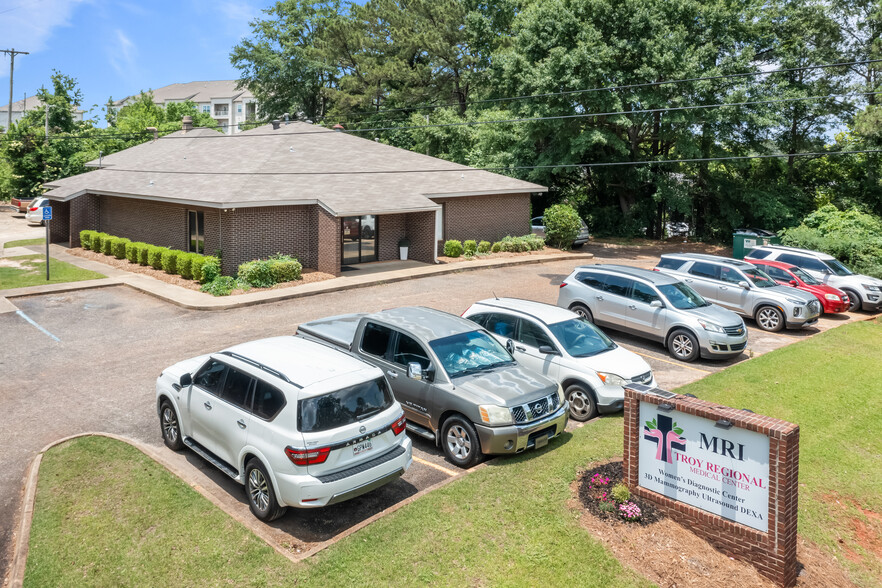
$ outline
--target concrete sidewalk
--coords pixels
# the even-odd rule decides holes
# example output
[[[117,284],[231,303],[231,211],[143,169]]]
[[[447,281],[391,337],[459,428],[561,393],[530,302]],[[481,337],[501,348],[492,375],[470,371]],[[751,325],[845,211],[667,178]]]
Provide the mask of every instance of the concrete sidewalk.
[[[594,258],[592,253],[541,253],[493,259],[477,259],[453,263],[432,265],[411,261],[397,261],[369,264],[333,279],[290,287],[231,296],[217,297],[164,282],[148,276],[124,271],[109,265],[72,255],[62,246],[50,244],[50,256],[60,261],[103,274],[108,278],[87,281],[45,285],[5,290],[0,290],[0,313],[17,311],[12,300],[19,297],[72,291],[94,288],[124,285],[184,308],[196,310],[222,310],[275,302],[303,297],[419,278],[475,270],[567,260],[572,260],[574,266]],[[2,253],[4,257],[45,252],[44,246],[10,248]]]

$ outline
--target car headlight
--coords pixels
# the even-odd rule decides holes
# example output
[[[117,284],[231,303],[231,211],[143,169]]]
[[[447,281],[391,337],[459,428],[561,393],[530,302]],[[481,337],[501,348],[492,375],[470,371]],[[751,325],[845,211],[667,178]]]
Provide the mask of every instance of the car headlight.
[[[511,412],[509,408],[493,405],[479,405],[479,413],[483,422],[492,425],[504,425],[513,423]]]
[[[564,391],[561,385],[559,383],[557,392],[558,396],[558,402],[560,406],[564,403],[565,397]]]
[[[710,332],[718,333],[722,334],[726,333],[722,326],[718,325],[714,323],[703,320],[699,320],[699,322],[704,329]]]
[[[625,379],[618,375],[610,373],[602,372],[597,372],[598,377],[607,385],[624,387],[628,383]]]
[[[876,292],[882,291],[882,288],[879,287],[881,286],[869,284],[862,284],[862,287],[866,289],[867,291]]]
[[[831,301],[837,302],[841,301],[841,300],[840,296],[834,294],[828,293],[826,294],[825,295],[825,299]]]

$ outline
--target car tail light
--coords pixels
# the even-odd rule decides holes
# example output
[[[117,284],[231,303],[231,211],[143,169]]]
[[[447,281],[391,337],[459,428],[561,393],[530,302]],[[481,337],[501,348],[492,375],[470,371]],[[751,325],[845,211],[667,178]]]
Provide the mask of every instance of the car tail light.
[[[565,288],[563,287],[567,286],[567,283],[566,282],[562,282],[559,287],[560,288]]]
[[[319,448],[303,450],[295,449],[288,447],[284,450],[288,457],[294,464],[299,466],[320,464],[325,462],[330,452],[330,447]]]
[[[39,207],[33,207],[29,208],[30,213],[31,212],[35,212],[34,211],[38,210]]]
[[[396,422],[391,425],[391,429],[396,436],[401,434],[405,430],[406,426],[406,419],[403,414]]]

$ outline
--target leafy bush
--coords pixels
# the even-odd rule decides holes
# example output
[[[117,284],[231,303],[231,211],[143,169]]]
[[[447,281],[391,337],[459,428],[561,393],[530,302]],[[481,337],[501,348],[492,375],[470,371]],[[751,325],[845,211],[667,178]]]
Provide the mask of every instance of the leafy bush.
[[[91,241],[93,237],[97,232],[93,230],[82,230],[79,234],[82,248],[87,250],[91,249]]]
[[[545,210],[544,215],[545,230],[547,242],[564,250],[570,249],[581,228],[581,220],[576,210],[571,206],[564,204],[556,204]]]
[[[447,240],[444,245],[444,255],[448,257],[455,258],[461,256],[463,252],[463,246],[461,242],[457,240]]]
[[[500,247],[500,251],[509,252],[524,252],[544,249],[545,245],[543,239],[532,234],[518,237],[507,236],[497,243]]]
[[[631,498],[631,494],[627,486],[623,483],[619,483],[614,486],[611,491],[611,495],[614,500],[618,503],[622,503],[626,502]]]
[[[186,279],[192,279],[192,262],[198,254],[194,253],[180,253],[177,258],[177,273],[182,277]]]
[[[266,288],[270,287],[275,283],[272,268],[272,262],[269,260],[253,260],[242,264],[238,267],[238,271],[237,275],[239,279],[247,283],[253,287],[262,288]]]
[[[467,240],[463,242],[463,247],[465,255],[470,257],[475,255],[477,252],[477,242],[474,240]]]
[[[487,241],[481,241],[477,246],[477,252],[483,254],[488,254],[491,250],[491,243]]]
[[[140,265],[144,266],[148,266],[150,265],[148,257],[149,252],[151,247],[154,246],[144,243],[138,243],[137,251],[138,253],[138,257],[137,261]]]
[[[152,246],[148,247],[148,264],[155,269],[159,270],[163,269],[162,262],[163,253],[169,250],[164,247]]]
[[[114,255],[114,247],[119,238],[114,236],[110,236],[108,235],[102,239],[102,252],[106,255]]]
[[[162,268],[167,274],[178,274],[177,263],[178,256],[184,253],[183,251],[171,249],[167,249],[162,252],[161,258]]]
[[[133,263],[138,263],[138,252],[139,242],[129,242],[125,244],[125,258],[129,261]]]
[[[114,243],[112,247],[112,252],[114,256],[118,259],[125,259],[127,256],[127,245],[131,243],[130,239],[124,238],[117,238]]]
[[[202,282],[203,268],[207,258],[204,256],[195,254],[190,263],[190,272],[193,280],[198,282]]]
[[[302,273],[302,265],[295,257],[279,254],[270,258],[272,262],[272,269],[274,277],[276,283],[282,283],[301,279]]]
[[[205,256],[202,263],[201,270],[200,282],[204,284],[212,282],[221,275],[221,269],[220,260],[218,257],[210,256]]]
[[[201,287],[201,291],[208,293],[214,296],[225,296],[230,295],[237,285],[234,278],[227,276],[218,276],[213,280],[205,284]]]
[[[91,236],[90,243],[90,250],[98,252],[102,252],[102,243],[103,239],[107,236],[105,233],[97,232],[93,232]]]
[[[496,242],[492,245],[491,250],[492,253],[497,253],[502,251],[502,246],[501,242]]]

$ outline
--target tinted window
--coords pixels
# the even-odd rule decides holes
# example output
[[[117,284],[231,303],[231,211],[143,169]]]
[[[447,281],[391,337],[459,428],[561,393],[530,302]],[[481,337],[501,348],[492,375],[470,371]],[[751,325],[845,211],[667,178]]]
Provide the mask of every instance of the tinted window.
[[[747,270],[744,270],[744,273],[753,284],[761,288],[778,286],[777,282],[776,282],[764,272],[758,269],[751,269]]]
[[[828,272],[829,270],[823,262],[817,259],[805,256],[787,253],[783,253],[776,259],[782,262],[791,264],[809,270],[821,272]]]
[[[481,331],[466,332],[431,341],[430,345],[441,362],[448,375],[452,377],[483,370],[490,369],[509,364],[514,361],[510,354],[492,337]]]
[[[250,405],[248,398],[252,380],[250,376],[232,368],[230,368],[224,382],[223,391],[221,398],[237,407],[250,411]]]
[[[628,296],[628,292],[630,288],[632,281],[631,279],[625,277],[613,275],[606,275],[604,281],[604,290],[612,294],[623,296]]]
[[[197,373],[193,381],[197,385],[201,388],[215,395],[220,395],[220,389],[223,382],[223,376],[227,367],[226,365],[216,360],[212,360]]]
[[[486,326],[486,322],[490,315],[486,313],[481,313],[477,314],[471,315],[466,318],[482,326]]]
[[[365,327],[363,336],[361,349],[366,353],[381,357],[385,357],[388,349],[392,333],[392,330],[386,327],[378,325],[369,322]]]
[[[298,429],[302,432],[321,432],[351,424],[380,412],[392,405],[393,399],[382,377],[378,379],[353,386],[320,396],[304,399],[299,402],[298,419]]]
[[[803,281],[806,285],[816,285],[821,284],[816,279],[801,269],[794,266],[791,270],[793,274]]]
[[[757,259],[764,259],[770,255],[771,251],[759,249],[752,249],[747,252],[746,257]]]
[[[524,344],[537,348],[544,345],[553,346],[552,342],[544,332],[539,325],[525,319],[521,319],[518,341]]]
[[[760,266],[767,274],[776,280],[781,281],[788,282],[794,278],[787,272],[783,270],[776,267],[770,266]]]
[[[663,257],[660,261],[657,266],[658,268],[675,270],[680,268],[685,262],[684,260],[668,258]]]
[[[489,315],[484,327],[489,331],[502,337],[511,338],[515,337],[515,330],[517,319],[514,317],[509,315],[497,313],[493,313]]]
[[[660,299],[656,292],[648,285],[635,281],[632,288],[631,297],[634,300],[648,304],[656,300],[660,300]]]
[[[254,414],[261,418],[268,420],[272,420],[284,406],[286,402],[284,394],[274,387],[260,380],[257,380],[254,393],[253,410]]]
[[[739,272],[733,268],[727,267],[720,267],[720,279],[725,282],[730,283],[736,284],[744,280]]]
[[[581,282],[586,285],[598,290],[603,290],[603,276],[592,272],[582,272],[575,277]]]
[[[713,264],[702,262],[695,262],[690,269],[688,273],[696,276],[713,279],[719,279],[720,271],[720,267]]]
[[[853,272],[837,260],[833,259],[825,261],[825,264],[830,270],[838,276],[844,276],[853,275]],[[823,269],[818,271],[824,271]]]
[[[412,362],[418,363],[424,371],[428,369],[430,361],[426,352],[418,342],[409,336],[399,333],[398,339],[395,350],[393,354],[393,362],[400,365],[405,366]]]
[[[707,306],[709,305],[698,293],[687,285],[681,282],[673,284],[659,286],[659,290],[667,299],[669,303],[678,309],[689,309]]]

